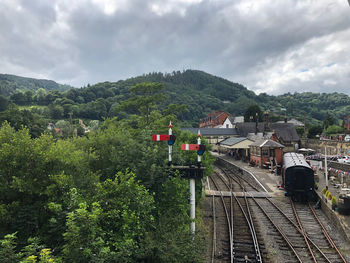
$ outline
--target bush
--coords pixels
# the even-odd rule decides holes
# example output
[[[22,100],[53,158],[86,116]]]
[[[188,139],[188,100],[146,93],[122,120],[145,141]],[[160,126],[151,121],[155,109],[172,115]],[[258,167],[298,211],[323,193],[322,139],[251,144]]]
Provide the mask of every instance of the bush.
[[[330,200],[331,200],[333,196],[332,197],[331,193],[329,193],[328,198]]]
[[[326,192],[326,188],[324,188],[321,190],[322,194],[325,194]]]
[[[332,206],[337,206],[337,202],[335,196],[333,196],[331,200]]]
[[[328,190],[327,190],[326,190],[325,195],[327,198],[330,193]]]

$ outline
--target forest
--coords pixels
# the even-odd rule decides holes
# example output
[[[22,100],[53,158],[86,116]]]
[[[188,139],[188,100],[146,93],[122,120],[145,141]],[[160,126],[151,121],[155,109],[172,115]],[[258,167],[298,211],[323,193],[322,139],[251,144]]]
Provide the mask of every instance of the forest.
[[[341,125],[342,119],[350,113],[350,97],[344,94],[336,93],[289,93],[277,96],[268,95],[264,93],[257,95],[242,85],[196,70],[176,71],[169,73],[159,73],[155,72],[132,78],[115,82],[104,82],[80,88],[70,88],[61,84],[59,89],[51,81],[37,80],[37,84],[26,79],[9,75],[0,75],[0,120],[7,120],[15,127],[25,124],[29,128],[31,133],[38,135],[45,129],[48,122],[56,122],[63,119],[67,121],[71,115],[75,123],[79,119],[89,122],[93,120],[101,121],[105,118],[111,118],[116,117],[120,120],[134,113],[133,109],[121,106],[126,100],[135,95],[130,88],[140,83],[147,82],[161,83],[164,87],[161,93],[159,107],[162,111],[168,108],[181,112],[177,115],[183,127],[198,127],[200,118],[204,117],[207,113],[217,110],[223,110],[235,116],[243,115],[249,106],[258,105],[264,111],[269,111],[272,121],[282,120],[286,117],[299,119],[310,127],[321,124],[329,114],[334,119],[336,124]],[[18,111],[28,117],[16,122],[11,116],[18,115]]]
[[[170,173],[166,170],[168,147],[166,142],[154,142],[150,139],[154,133],[167,133],[169,122],[172,121],[177,139],[173,153],[173,163],[185,165],[196,163],[196,152],[180,152],[180,142],[196,143],[197,136],[179,130],[177,116],[168,108],[158,109],[159,94],[164,86],[158,84],[144,83],[132,87],[131,91],[135,93],[122,106],[135,112],[122,120],[115,118],[106,118],[96,131],[92,131],[86,136],[76,136],[68,138],[56,138],[51,134],[45,132],[33,139],[28,128],[22,127],[17,130],[5,121],[0,129],[0,216],[0,262],[141,262],[203,262],[205,254],[205,228],[202,224],[200,214],[197,220],[197,231],[193,237],[190,232],[189,206],[188,202],[189,194],[188,180],[182,179],[178,173]],[[210,155],[204,154],[203,165],[208,168],[205,176],[210,172],[213,159]],[[196,193],[199,204],[202,196],[200,179],[197,183]]]

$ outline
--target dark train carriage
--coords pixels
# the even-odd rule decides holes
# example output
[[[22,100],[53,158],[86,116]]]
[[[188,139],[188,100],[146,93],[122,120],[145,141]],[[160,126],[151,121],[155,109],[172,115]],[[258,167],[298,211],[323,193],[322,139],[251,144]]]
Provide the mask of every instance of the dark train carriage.
[[[313,197],[314,191],[314,171],[306,161],[302,154],[292,153],[286,153],[283,157],[283,173],[282,171],[283,186],[286,192],[286,195],[291,196],[295,200],[308,200]]]

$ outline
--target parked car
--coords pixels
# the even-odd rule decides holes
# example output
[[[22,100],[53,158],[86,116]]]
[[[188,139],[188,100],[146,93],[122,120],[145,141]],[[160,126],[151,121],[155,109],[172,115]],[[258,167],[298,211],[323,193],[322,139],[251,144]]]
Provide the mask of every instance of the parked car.
[[[350,157],[348,156],[344,156],[337,159],[339,160],[336,160],[340,163],[349,163],[350,165]]]
[[[344,138],[345,143],[346,142],[350,142],[350,135],[346,135]]]

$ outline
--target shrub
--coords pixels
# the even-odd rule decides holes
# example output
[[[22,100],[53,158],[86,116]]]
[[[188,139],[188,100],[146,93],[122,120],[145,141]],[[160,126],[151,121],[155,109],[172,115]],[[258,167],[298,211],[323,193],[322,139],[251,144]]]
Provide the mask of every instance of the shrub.
[[[334,195],[331,200],[332,206],[337,206],[337,201]]]
[[[326,193],[326,188],[324,188],[320,191],[324,194]]]
[[[330,200],[331,200],[333,196],[332,197],[331,193],[329,193],[328,198]]]
[[[326,190],[325,195],[327,198],[330,193],[328,190],[327,190]]]

